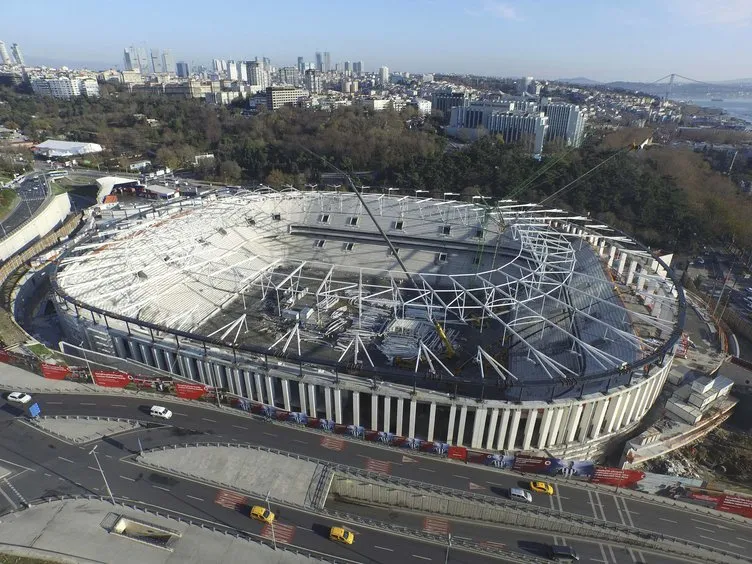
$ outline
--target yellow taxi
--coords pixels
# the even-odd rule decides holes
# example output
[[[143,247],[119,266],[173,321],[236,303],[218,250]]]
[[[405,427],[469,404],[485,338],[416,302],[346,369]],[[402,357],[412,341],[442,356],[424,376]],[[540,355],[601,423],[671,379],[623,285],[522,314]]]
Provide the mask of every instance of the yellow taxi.
[[[554,489],[552,485],[548,483],[540,481],[531,481],[530,486],[531,490],[538,493],[542,493],[550,495],[553,495]]]
[[[275,519],[275,514],[268,509],[262,506],[253,506],[250,513],[251,518],[266,523],[272,523]]]
[[[331,528],[329,538],[335,541],[350,545],[352,545],[354,541],[354,533],[345,529],[341,527],[336,526]]]

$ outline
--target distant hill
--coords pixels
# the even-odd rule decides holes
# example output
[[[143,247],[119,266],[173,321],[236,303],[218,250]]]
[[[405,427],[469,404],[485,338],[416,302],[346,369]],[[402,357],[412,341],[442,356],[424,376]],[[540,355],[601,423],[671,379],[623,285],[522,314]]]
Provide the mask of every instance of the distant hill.
[[[576,77],[574,78],[564,78],[556,79],[556,82],[575,84],[584,85],[591,85],[602,84],[601,82],[597,81],[584,77]]]

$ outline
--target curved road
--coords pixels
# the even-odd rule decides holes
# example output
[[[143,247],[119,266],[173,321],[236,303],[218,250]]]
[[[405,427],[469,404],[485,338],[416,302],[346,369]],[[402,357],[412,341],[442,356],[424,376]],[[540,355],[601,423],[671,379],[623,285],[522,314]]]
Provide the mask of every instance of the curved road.
[[[180,443],[215,441],[249,443],[287,450],[320,459],[361,468],[387,462],[390,474],[490,496],[518,484],[519,477],[493,469],[466,465],[351,440],[329,441],[335,448],[321,447],[326,435],[296,427],[270,424],[241,414],[225,413],[186,404],[159,400],[173,408],[172,426],[130,433],[101,441],[99,452],[114,493],[251,531],[261,526],[247,518],[247,507],[242,512],[215,504],[216,488],[156,473],[120,460],[138,449],[137,436],[145,448]],[[656,531],[744,555],[752,549],[749,526],[663,505],[590,490],[572,485],[558,485],[556,496],[536,496],[533,502],[553,508]],[[38,432],[13,419],[21,412],[8,404],[0,410],[0,424],[6,427],[0,439],[0,447],[6,460],[29,468],[44,467],[41,472],[28,472],[12,480],[15,487],[29,499],[44,495],[90,491],[101,494],[101,476],[93,471],[87,450],[52,439],[40,441]],[[361,561],[392,562],[389,548],[402,554],[422,555],[434,561],[444,559],[446,547],[378,533],[353,527],[360,533],[354,547],[336,546],[324,537],[327,520],[284,507],[280,519],[295,526],[291,543]],[[39,395],[34,395],[46,415],[96,415],[148,419],[145,413],[152,399],[102,395]],[[446,532],[487,542],[498,542],[527,553],[540,553],[543,544],[555,542],[552,536],[447,520]],[[628,550],[602,543],[566,540],[582,554],[582,558],[604,563],[639,562],[675,562],[671,559],[642,550]],[[419,529],[426,528],[425,517],[404,513],[384,513],[380,509],[359,507],[358,514]],[[452,550],[449,561],[484,562],[483,557]],[[345,506],[348,512],[356,513],[354,506]]]

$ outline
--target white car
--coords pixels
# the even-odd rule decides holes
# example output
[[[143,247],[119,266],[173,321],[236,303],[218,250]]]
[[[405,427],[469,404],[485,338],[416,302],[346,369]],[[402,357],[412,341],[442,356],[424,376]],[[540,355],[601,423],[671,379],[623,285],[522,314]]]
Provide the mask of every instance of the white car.
[[[166,419],[170,419],[172,416],[172,412],[168,409],[162,406],[155,405],[151,407],[150,414],[151,416]]]
[[[31,402],[32,398],[30,395],[22,392],[13,392],[7,395],[7,401],[15,403],[23,404],[24,405]]]

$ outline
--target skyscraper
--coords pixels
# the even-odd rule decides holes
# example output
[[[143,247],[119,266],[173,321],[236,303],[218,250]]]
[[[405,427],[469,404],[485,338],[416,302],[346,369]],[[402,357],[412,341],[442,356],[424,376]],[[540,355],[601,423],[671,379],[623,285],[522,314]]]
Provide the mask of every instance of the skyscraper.
[[[11,50],[17,64],[21,66],[25,66],[25,62],[19,45],[17,43],[13,43]]]
[[[238,80],[238,67],[236,62],[232,60],[227,61],[227,66],[226,73],[224,76],[227,80],[234,81]]]
[[[237,69],[238,79],[243,82],[248,82],[248,76],[246,62],[240,60],[237,64]]]
[[[176,72],[176,68],[174,58],[170,50],[169,49],[165,49],[162,54],[162,72],[173,74],[177,73]]]
[[[138,48],[131,47],[131,55],[135,52],[136,58],[138,62],[138,67],[141,73],[145,74],[149,72],[150,66],[145,47],[136,47]]]
[[[249,84],[253,86],[258,86],[262,88],[266,88],[270,85],[269,83],[268,74],[266,73],[262,62],[256,61],[250,61],[246,63],[248,79]]]
[[[319,71],[319,72],[323,72],[324,68],[324,64],[323,57],[321,52],[316,52],[315,55],[315,69]]]
[[[160,59],[160,54],[158,49],[151,49],[151,68],[152,72],[157,73],[162,72],[162,63]]]
[[[580,147],[582,143],[584,132],[585,116],[583,111],[576,105],[565,103],[548,103],[545,98],[542,107],[543,111],[548,118],[548,128],[545,140],[562,139],[567,146]]]
[[[181,78],[186,78],[190,76],[190,72],[188,63],[181,61],[177,63],[176,68],[177,76]]]
[[[213,62],[213,69],[215,73],[221,76],[226,72],[226,64],[225,60],[219,59],[214,59]]]
[[[5,43],[2,41],[0,41],[0,62],[4,65],[11,65],[11,59],[8,53]]]
[[[311,93],[320,93],[322,90],[322,86],[321,75],[319,71],[314,69],[310,69],[305,71],[305,88]]]
[[[384,66],[382,66],[379,70],[379,83],[382,85],[388,85],[389,83],[389,71],[388,67]]]
[[[300,80],[299,78],[300,76],[297,67],[291,67],[283,67],[279,69],[279,78],[281,82],[285,84],[298,86]]]
[[[123,56],[123,67],[125,71],[131,71],[138,70],[138,62],[136,59],[134,62],[134,57],[131,52],[133,50],[125,48]]]
[[[297,58],[297,65],[298,71],[300,75],[303,75],[305,71],[306,70],[305,65],[304,57],[300,56],[298,57]]]
[[[324,72],[329,72],[332,70],[330,53],[328,52],[324,52],[323,57]]]
[[[361,61],[355,61],[357,62],[353,62],[352,68],[353,72],[356,76],[361,76],[363,72],[363,62]]]
[[[350,61],[345,61],[344,64],[344,72],[349,75],[351,72],[351,65]]]

